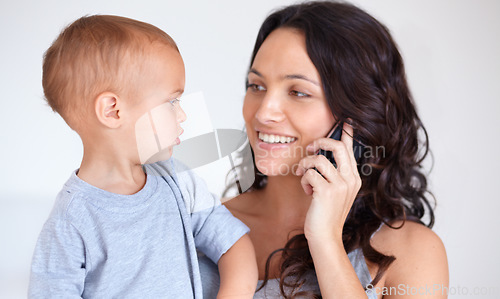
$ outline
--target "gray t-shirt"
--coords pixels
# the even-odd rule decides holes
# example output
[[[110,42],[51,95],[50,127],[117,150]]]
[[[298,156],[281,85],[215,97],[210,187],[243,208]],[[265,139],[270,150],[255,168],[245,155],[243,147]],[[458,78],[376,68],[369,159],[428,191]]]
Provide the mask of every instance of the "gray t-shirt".
[[[145,166],[147,177],[145,186],[134,195],[119,195],[99,189],[78,178],[75,170],[58,195],[54,207],[40,234],[33,257],[29,289],[29,298],[202,298],[201,282],[195,246],[215,262],[240,238],[248,232],[248,228],[231,214],[208,190],[204,182],[189,171],[174,173],[172,160]]]

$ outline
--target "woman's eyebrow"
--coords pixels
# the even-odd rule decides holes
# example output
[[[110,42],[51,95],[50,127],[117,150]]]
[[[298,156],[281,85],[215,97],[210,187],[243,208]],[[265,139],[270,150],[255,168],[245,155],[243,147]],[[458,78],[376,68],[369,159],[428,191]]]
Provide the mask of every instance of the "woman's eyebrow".
[[[312,83],[318,86],[320,86],[320,84],[316,81],[305,76],[300,74],[289,74],[291,75],[286,75],[282,77],[282,81],[283,80],[289,79],[287,80],[297,79],[304,80]],[[252,73],[262,78],[264,77],[260,72],[253,68],[251,68],[249,72],[250,73]]]
[[[288,80],[294,79],[298,79],[307,81],[312,83],[318,86],[320,86],[318,82],[303,75],[297,74],[289,74],[291,75],[287,75],[283,76],[283,79],[290,79]]]
[[[260,77],[263,77],[263,75],[255,69],[253,68],[252,67],[249,71],[249,73],[252,73]]]

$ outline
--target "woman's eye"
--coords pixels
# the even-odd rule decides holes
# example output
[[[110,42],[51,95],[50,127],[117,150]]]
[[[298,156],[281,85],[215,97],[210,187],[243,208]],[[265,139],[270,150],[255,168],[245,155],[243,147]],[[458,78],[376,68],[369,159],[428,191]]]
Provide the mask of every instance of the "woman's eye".
[[[267,90],[262,86],[257,84],[248,84],[247,87],[247,89],[251,89],[249,90],[257,92],[259,91],[263,91]]]
[[[305,93],[294,90],[292,90],[291,92],[290,90],[290,95],[300,97],[309,97],[309,95]]]

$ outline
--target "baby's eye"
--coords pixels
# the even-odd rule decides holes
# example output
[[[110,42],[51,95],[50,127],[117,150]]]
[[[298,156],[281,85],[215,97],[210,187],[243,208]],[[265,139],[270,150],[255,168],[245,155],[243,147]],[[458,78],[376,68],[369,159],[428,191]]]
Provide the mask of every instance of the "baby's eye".
[[[247,89],[251,89],[249,90],[257,92],[260,91],[264,91],[266,90],[265,87],[264,87],[260,85],[251,83],[253,84],[247,84]]]
[[[309,97],[309,95],[305,93],[294,90],[291,90],[289,94],[293,96],[302,97]]]
[[[170,101],[169,100],[170,104],[172,104],[174,106],[176,106],[180,101],[180,99],[176,98],[174,99]]]

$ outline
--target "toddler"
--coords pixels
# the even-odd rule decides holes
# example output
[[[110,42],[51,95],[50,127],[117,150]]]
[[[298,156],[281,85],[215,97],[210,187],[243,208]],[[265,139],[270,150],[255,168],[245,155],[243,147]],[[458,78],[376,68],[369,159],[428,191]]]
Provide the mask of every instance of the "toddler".
[[[29,291],[29,298],[202,298],[201,284],[196,247],[218,265],[221,279],[219,297],[252,298],[257,282],[257,269],[253,247],[247,234],[248,228],[236,218],[210,194],[204,182],[187,170],[179,171],[179,164],[171,159],[172,147],[178,144],[182,129],[180,124],[187,118],[178,101],[183,92],[185,78],[183,61],[175,43],[166,33],[152,25],[123,17],[98,15],[80,18],[64,29],[44,55],[42,80],[45,96],[49,104],[81,138],[85,150],[79,170],[74,171],[58,195],[53,209],[39,236],[32,263]]]

